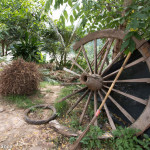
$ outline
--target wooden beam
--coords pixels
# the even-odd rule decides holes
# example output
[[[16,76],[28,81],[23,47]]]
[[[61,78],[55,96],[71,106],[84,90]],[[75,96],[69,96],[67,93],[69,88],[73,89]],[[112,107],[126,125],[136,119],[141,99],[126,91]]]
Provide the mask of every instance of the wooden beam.
[[[94,115],[96,113],[97,109],[97,91],[94,91]],[[95,126],[98,126],[98,122],[96,118],[96,121],[94,123]]]
[[[94,42],[94,74],[97,74],[97,39],[95,39]]]
[[[87,87],[83,87],[85,88],[82,88],[76,91],[69,95],[68,95],[60,100],[57,101],[57,103],[59,103],[71,97],[76,94],[81,92],[87,89]]]
[[[110,39],[109,42],[109,44],[107,46],[107,50],[106,51],[103,59],[98,73],[100,75],[104,66],[105,63],[108,55],[111,48],[112,42],[113,44],[114,39]]]
[[[85,58],[88,66],[91,74],[93,74],[93,70],[92,70],[89,60],[85,51],[85,49],[83,45],[81,46],[82,48],[82,50]]]
[[[112,118],[109,111],[107,106],[105,102],[104,107],[104,108],[108,118],[108,120],[112,129],[115,130],[116,130],[116,127]],[[101,100],[104,98],[101,93],[102,92],[98,91],[99,97],[100,95]]]
[[[74,64],[81,70],[85,73],[88,73],[77,63],[74,59],[70,59],[73,63]]]
[[[127,65],[126,65],[124,69],[126,69],[135,65],[141,62],[145,61],[145,59],[143,57],[138,59],[137,60],[132,62]],[[119,69],[103,77],[103,79],[106,79],[111,76],[119,72]]]
[[[123,107],[119,104],[118,104],[116,100],[109,95],[108,97],[117,107],[124,115],[125,117],[126,115],[126,117],[131,123],[135,122],[135,120]],[[102,89],[102,91],[106,94],[107,94],[106,91]]]
[[[143,83],[141,82],[150,83],[150,78],[140,78],[138,79],[132,79],[122,80],[118,80],[115,82],[124,83],[133,83],[135,82],[138,83],[136,82]],[[112,83],[114,81],[112,80],[106,80],[108,81],[103,81],[103,83]]]
[[[109,70],[112,66],[119,58],[123,53],[124,51],[120,52],[119,52],[109,65],[108,65],[102,73],[101,75],[102,75]]]
[[[78,99],[74,105],[70,107],[70,108],[67,112],[68,115],[78,104],[87,94],[89,91],[89,89],[87,89],[83,95]]]
[[[145,105],[147,104],[147,101],[138,97],[134,96],[130,94],[125,93],[119,90],[113,89],[111,90],[113,91],[120,94],[125,96],[138,102]],[[103,84],[104,87],[109,89],[109,87],[104,85]]]
[[[80,75],[72,71],[71,70],[64,67],[63,70],[67,72],[77,76],[80,77]]]
[[[80,117],[80,119],[79,123],[81,124],[83,120],[83,118],[85,114],[89,104],[91,97],[93,92],[91,91],[89,95],[88,100],[87,100],[82,113]]]

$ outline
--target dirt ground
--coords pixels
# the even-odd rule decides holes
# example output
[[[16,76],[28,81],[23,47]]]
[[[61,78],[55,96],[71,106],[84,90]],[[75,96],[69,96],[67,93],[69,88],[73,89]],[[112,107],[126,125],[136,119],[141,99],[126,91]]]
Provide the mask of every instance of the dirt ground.
[[[0,97],[0,150],[27,150],[57,150],[66,149],[64,144],[60,144],[61,146],[60,147],[56,147],[56,143],[54,143],[61,135],[55,132],[53,129],[49,128],[48,124],[44,125],[31,125],[26,123],[23,118],[24,112],[26,110],[20,109],[11,104],[9,104],[3,101],[2,97]],[[41,93],[45,95],[44,96],[43,100],[47,103],[49,104],[53,104],[59,93],[62,87],[60,86],[49,86],[49,85],[45,88],[41,88]],[[46,92],[48,90],[51,92]]]

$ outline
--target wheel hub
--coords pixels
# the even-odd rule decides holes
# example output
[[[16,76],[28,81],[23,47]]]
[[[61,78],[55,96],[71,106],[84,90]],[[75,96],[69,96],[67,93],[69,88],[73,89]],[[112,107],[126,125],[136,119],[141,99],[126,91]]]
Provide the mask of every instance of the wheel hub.
[[[103,79],[100,75],[96,74],[93,74],[91,75],[83,73],[80,78],[80,81],[81,83],[86,85],[89,89],[93,91],[100,90],[102,87],[103,83]]]

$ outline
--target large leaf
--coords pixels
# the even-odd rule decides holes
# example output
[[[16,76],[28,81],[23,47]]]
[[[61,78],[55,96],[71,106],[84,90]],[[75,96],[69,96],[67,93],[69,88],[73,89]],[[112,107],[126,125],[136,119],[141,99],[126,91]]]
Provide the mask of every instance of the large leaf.
[[[63,13],[65,17],[67,20],[68,18],[68,14],[66,10],[65,9]]]
[[[50,8],[51,4],[52,6],[53,0],[47,0],[45,6],[45,11],[48,12]]]
[[[72,15],[70,15],[70,16],[70,21],[73,25],[74,19]]]
[[[68,3],[71,8],[72,6],[72,1],[70,0],[68,0]]]

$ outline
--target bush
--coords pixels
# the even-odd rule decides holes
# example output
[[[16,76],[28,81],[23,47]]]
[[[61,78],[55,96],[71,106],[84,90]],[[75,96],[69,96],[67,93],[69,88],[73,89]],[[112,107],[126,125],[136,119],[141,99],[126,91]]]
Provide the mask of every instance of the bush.
[[[26,62],[22,59],[19,58],[18,60],[14,60],[12,63],[5,67],[3,71],[1,72],[0,77],[0,94],[5,95],[30,95],[34,93],[38,88],[40,80],[40,74],[38,71],[36,64],[32,62]]]
[[[30,62],[30,61],[38,63],[45,63],[46,61],[46,55],[42,55],[41,50],[40,52],[39,48],[42,44],[43,43],[39,42],[38,38],[34,36],[29,34],[29,32],[26,32],[25,35],[24,39],[21,39],[20,43],[15,43],[11,49],[12,49],[13,59],[15,59],[19,57],[23,58],[25,60]]]

